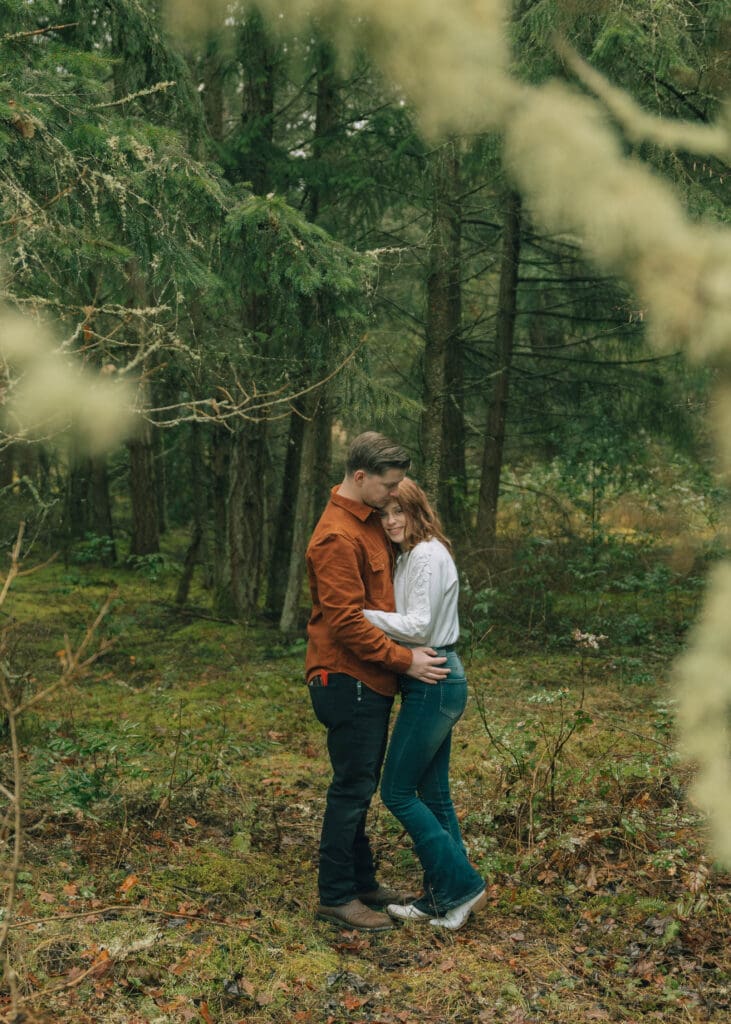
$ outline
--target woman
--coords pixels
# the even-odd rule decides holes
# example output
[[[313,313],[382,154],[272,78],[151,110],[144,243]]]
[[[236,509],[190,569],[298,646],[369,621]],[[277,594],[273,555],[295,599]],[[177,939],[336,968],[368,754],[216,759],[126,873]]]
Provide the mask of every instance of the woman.
[[[400,483],[397,498],[390,499],[380,513],[384,531],[400,551],[395,568],[394,585],[397,613],[365,609],[367,619],[394,639],[410,646],[428,645],[446,657],[450,675],[440,683],[430,684],[401,676],[402,701],[384,766],[381,788],[382,801],[410,834],[424,871],[424,894],[410,905],[388,905],[388,913],[396,919],[425,922],[454,931],[462,927],[472,913],[486,905],[485,882],[468,860],[449,789],[448,778],[452,728],[463,713],[467,697],[467,681],[455,647],[459,632],[457,605],[459,584],[450,546],[423,491],[408,477]]]

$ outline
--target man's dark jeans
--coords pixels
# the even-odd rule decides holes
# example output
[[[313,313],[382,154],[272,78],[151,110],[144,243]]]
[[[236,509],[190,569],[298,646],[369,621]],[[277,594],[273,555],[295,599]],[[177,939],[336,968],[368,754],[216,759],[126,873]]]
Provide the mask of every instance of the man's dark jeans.
[[[365,828],[366,818],[371,800],[377,788],[387,743],[388,725],[394,698],[383,696],[348,674],[329,674],[327,687],[320,684],[319,676],[310,682],[309,690],[316,717],[327,729],[327,745],[334,775],[328,791],[321,836],[318,885],[321,905],[336,906],[347,903],[359,893],[374,889],[377,885],[374,862]]]

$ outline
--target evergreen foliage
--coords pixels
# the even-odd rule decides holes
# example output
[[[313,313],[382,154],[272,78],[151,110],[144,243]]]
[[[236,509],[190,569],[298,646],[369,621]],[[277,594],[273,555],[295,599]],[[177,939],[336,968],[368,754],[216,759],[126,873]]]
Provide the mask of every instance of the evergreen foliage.
[[[503,367],[495,336],[506,189],[499,137],[486,134],[455,140],[460,182],[450,194],[438,191],[439,148],[421,138],[410,109],[360,52],[341,65],[320,23],[277,35],[252,7],[232,8],[228,21],[199,41],[170,38],[159,5],[132,0],[44,0],[33,4],[5,0],[1,4],[0,153],[0,229],[6,302],[61,322],[64,351],[139,382],[139,402],[154,429],[142,439],[148,484],[158,495],[160,526],[197,519],[203,560],[210,540],[225,553],[225,520],[212,529],[223,506],[232,522],[245,511],[231,507],[229,444],[243,443],[241,420],[257,421],[256,451],[265,452],[260,505],[246,516],[289,515],[302,454],[302,419],[318,423],[322,460],[313,517],[339,467],[330,467],[330,441],[371,425],[396,434],[414,451],[417,476],[434,452],[421,451],[426,390],[424,355],[435,257],[435,202],[457,233],[452,286],[458,302],[450,344],[441,487],[450,489],[455,532],[475,515],[487,409]],[[647,437],[702,460],[707,448],[696,415],[706,402],[708,373],[689,369],[679,356],[653,357],[644,346],[644,313],[623,286],[594,272],[569,238],[547,238],[523,218],[504,458],[511,469],[563,457],[613,438],[612,449],[641,462]],[[623,4],[529,0],[516,6],[512,27],[517,71],[533,83],[568,74],[551,44],[557,32],[652,112],[702,121],[713,119],[729,78],[722,59],[729,32],[723,4],[657,3]],[[728,187],[720,164],[643,146],[642,155],[675,184],[698,219],[726,220]],[[65,517],[79,516],[91,480],[66,456],[39,480],[40,492],[68,489]],[[137,478],[140,452],[113,456],[111,486],[115,491]],[[251,555],[263,575],[275,541],[262,526]],[[5,480],[18,470],[17,448],[3,470]],[[89,525],[81,522],[69,532],[83,536]]]

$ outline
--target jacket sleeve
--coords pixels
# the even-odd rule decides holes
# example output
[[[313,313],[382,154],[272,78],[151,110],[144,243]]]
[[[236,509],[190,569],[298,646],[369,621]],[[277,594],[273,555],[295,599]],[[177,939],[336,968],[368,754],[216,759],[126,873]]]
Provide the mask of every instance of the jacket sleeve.
[[[392,638],[413,644],[427,644],[430,640],[434,615],[434,609],[432,604],[431,583],[433,568],[431,554],[427,548],[417,547],[411,553],[405,583],[405,593],[406,607],[400,612],[386,612],[368,609],[364,611],[365,617],[374,625],[382,629]]]
[[[410,667],[412,659],[411,652],[390,639],[380,630],[367,621],[363,614],[365,592],[355,544],[346,537],[334,533],[326,535],[310,548],[308,555],[316,578],[319,603],[323,617],[334,638],[361,660],[382,664],[393,672],[403,673]]]

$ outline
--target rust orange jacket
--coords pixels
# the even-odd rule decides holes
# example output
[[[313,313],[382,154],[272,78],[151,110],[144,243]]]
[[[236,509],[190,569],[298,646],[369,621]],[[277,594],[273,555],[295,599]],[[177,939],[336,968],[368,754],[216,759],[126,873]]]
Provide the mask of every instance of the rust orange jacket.
[[[382,528],[378,512],[366,505],[338,495],[336,486],[309,542],[306,556],[312,607],[308,628],[308,644],[306,658],[306,675],[308,679],[323,671],[350,674],[381,694],[392,696],[397,690],[397,674],[405,672],[411,664],[411,651],[389,639],[381,630],[371,625],[362,614],[365,607],[388,611],[395,611],[391,566],[391,550]]]

